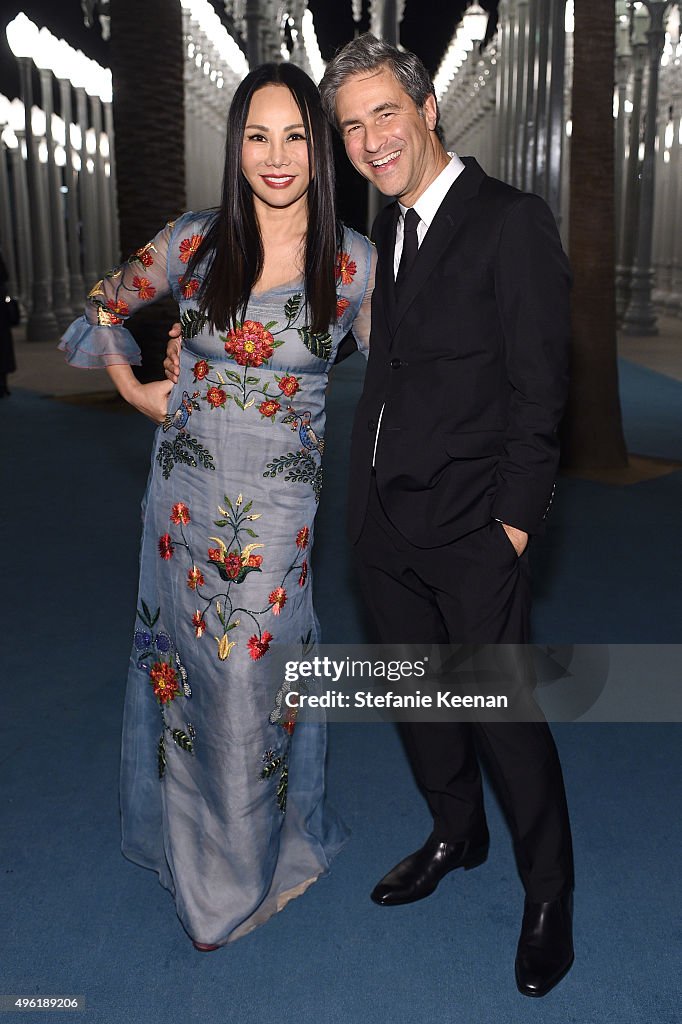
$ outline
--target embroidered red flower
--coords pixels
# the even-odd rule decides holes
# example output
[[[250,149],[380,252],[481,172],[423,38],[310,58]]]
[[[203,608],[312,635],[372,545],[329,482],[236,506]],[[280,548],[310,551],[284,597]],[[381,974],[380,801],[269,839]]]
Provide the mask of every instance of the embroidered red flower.
[[[304,560],[302,565],[300,574],[298,580],[298,585],[302,588],[305,584],[307,579],[308,571],[308,565],[307,560]]]
[[[123,323],[122,318],[114,315],[110,310],[103,306],[99,305],[97,307],[97,321],[99,326],[104,326],[119,325]]]
[[[201,638],[207,627],[202,613],[198,611],[192,616],[192,624],[197,638]]]
[[[259,411],[264,418],[274,417],[281,408],[281,405],[278,401],[270,399],[262,402],[258,408]]]
[[[350,304],[349,300],[345,298],[337,296],[336,313],[336,320],[340,319]]]
[[[199,360],[194,364],[193,372],[195,381],[204,379],[210,371],[209,363],[205,360]]]
[[[245,564],[249,567],[257,568],[261,566],[263,560],[263,556],[251,554],[248,557]]]
[[[300,387],[298,379],[292,375],[287,375],[277,379],[278,386],[285,395],[290,398],[294,396],[298,391]]]
[[[153,266],[154,260],[151,252],[153,244],[154,243],[150,242],[144,246],[136,250],[133,255],[133,259],[137,259],[139,261],[146,267]]]
[[[169,519],[176,525],[187,525],[191,520],[190,511],[187,505],[182,502],[173,504]]]
[[[138,291],[138,297],[143,300],[147,300],[153,298],[156,292],[156,287],[152,285],[148,278],[135,276],[132,282],[133,287]]]
[[[214,408],[219,408],[225,405],[227,398],[226,392],[222,389],[212,385],[208,390],[205,397],[208,403]]]
[[[165,560],[170,560],[174,553],[174,546],[170,534],[166,533],[160,537],[158,541],[158,546],[160,557]]]
[[[256,367],[260,366],[272,356],[274,349],[274,339],[271,333],[259,322],[246,320],[240,328],[230,330],[227,335],[224,347],[226,352],[233,357],[239,365]]]
[[[351,283],[357,271],[356,263],[350,259],[350,254],[346,252],[342,252],[338,254],[336,264],[336,277],[342,284],[346,285]]]
[[[296,537],[296,544],[299,549],[303,550],[307,547],[309,540],[309,536],[310,532],[308,526],[305,526],[299,530]]]
[[[222,553],[220,549],[208,549],[208,557],[210,561],[217,562],[222,562]]]
[[[125,300],[121,299],[114,300],[114,299],[107,300],[107,308],[115,314],[122,316],[125,316],[129,314],[129,308],[128,304]]]
[[[224,564],[226,572],[229,578],[232,579],[236,578],[241,570],[242,566],[240,555],[235,552],[231,552],[224,557]]]
[[[202,235],[196,234],[184,239],[180,243],[180,250],[179,257],[181,262],[186,264],[196,252],[203,239]]]
[[[272,610],[273,614],[279,615],[287,600],[286,590],[280,586],[271,592],[269,596],[269,602],[273,605]]]
[[[161,704],[169,703],[177,696],[179,689],[177,674],[175,670],[169,664],[162,662],[155,662],[151,667],[150,672],[150,676],[157,701]]]
[[[191,299],[196,294],[200,287],[200,281],[195,278],[185,282],[183,277],[179,277],[179,281],[181,285],[184,298]]]
[[[247,644],[251,658],[254,660],[260,660],[268,650],[273,637],[271,633],[265,630],[259,639],[255,634],[248,640]]]
[[[204,585],[205,581],[203,574],[195,565],[192,568],[188,570],[187,577],[187,586],[191,589],[196,589]]]

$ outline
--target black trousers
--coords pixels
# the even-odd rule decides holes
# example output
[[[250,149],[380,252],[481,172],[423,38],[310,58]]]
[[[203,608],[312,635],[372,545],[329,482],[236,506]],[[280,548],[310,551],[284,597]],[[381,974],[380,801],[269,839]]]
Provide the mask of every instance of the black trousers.
[[[561,767],[549,727],[533,701],[536,713],[534,721],[403,723],[400,728],[415,777],[426,798],[434,820],[433,835],[440,840],[485,842],[488,838],[478,754],[483,755],[512,832],[517,866],[529,900],[552,900],[574,884],[571,834]],[[530,586],[527,551],[519,559],[501,524],[494,522],[441,548],[417,548],[397,532],[383,509],[373,480],[365,524],[356,546],[357,572],[381,643],[488,644],[527,644],[529,636]]]

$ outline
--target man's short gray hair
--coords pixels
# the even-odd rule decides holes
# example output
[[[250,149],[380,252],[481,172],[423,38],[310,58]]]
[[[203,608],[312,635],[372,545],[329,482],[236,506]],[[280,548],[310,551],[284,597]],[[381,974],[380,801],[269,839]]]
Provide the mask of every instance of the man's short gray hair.
[[[408,51],[402,51],[388,43],[378,39],[370,33],[364,33],[346,44],[329,62],[319,86],[323,108],[330,122],[338,128],[335,108],[336,94],[347,78],[355,74],[375,71],[385,66],[390,70],[405,92],[409,95],[420,110],[430,95],[435,97],[434,86],[426,67],[416,55]]]

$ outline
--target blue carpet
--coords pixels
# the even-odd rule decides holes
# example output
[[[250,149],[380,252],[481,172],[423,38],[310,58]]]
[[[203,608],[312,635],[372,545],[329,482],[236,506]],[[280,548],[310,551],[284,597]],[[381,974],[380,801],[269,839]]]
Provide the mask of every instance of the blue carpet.
[[[373,907],[366,895],[378,877],[423,839],[430,826],[393,729],[384,725],[336,725],[331,728],[330,792],[354,833],[330,875],[265,926],[221,952],[195,954],[175,917],[172,901],[152,875],[126,862],[119,853],[117,782],[121,708],[135,598],[139,505],[148,467],[151,427],[137,416],[17,394],[0,404],[3,443],[1,524],[3,713],[0,728],[3,773],[0,889],[3,923],[1,995],[85,995],[88,1009],[74,1019],[99,1024],[176,1022],[414,1024],[449,1021],[465,1024],[646,1024],[678,1021],[679,946],[679,726],[566,725],[556,728],[574,824],[578,885],[576,899],[576,966],[563,983],[543,1001],[526,1000],[515,991],[512,966],[522,902],[506,829],[491,795],[487,795],[493,844],[489,861],[476,871],[449,876],[429,901],[392,911]],[[675,642],[682,619],[680,522],[682,472],[622,488],[562,479],[550,529],[535,551],[536,638],[544,642]],[[343,364],[330,387],[327,474],[316,542],[316,604],[327,642],[363,641],[363,614],[354,596],[353,571],[342,536],[350,423],[362,371],[359,357]],[[629,443],[639,453],[682,458],[682,385],[627,364],[623,368],[623,399]],[[7,1014],[37,1024],[55,1018],[49,1013]]]

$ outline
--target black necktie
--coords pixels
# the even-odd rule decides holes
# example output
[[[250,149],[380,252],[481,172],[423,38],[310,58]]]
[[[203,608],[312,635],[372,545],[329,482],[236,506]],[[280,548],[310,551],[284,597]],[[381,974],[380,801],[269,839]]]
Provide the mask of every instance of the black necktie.
[[[417,233],[417,228],[420,221],[420,217],[413,208],[409,208],[404,215],[403,247],[395,283],[397,289],[403,286],[414,263],[419,247]]]

